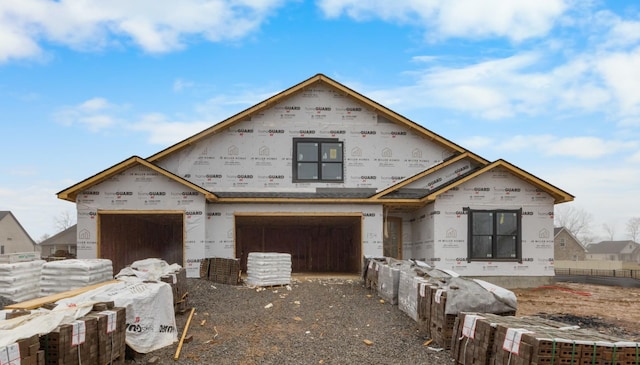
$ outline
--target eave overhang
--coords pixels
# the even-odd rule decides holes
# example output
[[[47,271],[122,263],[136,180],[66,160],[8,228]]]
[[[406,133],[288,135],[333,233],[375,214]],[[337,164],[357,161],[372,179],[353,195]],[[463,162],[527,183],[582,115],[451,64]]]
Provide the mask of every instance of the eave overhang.
[[[138,156],[133,156],[125,160],[86,179],[57,193],[59,199],[75,202],[78,194],[83,191],[90,189],[93,186],[100,183],[125,170],[138,165],[144,166],[162,175],[204,195],[208,201],[216,201],[217,197],[212,193],[164,169],[153,164]]]

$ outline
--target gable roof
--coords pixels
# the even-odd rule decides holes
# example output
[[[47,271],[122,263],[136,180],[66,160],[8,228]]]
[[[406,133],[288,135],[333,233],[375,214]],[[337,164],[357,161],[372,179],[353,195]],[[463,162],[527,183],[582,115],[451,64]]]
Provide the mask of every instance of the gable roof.
[[[550,194],[556,204],[571,201],[575,198],[566,192],[514,166],[503,160],[499,160],[492,163],[412,121],[374,101],[322,74],[316,75],[275,95],[182,141],[175,144],[145,159],[134,156],[58,193],[58,198],[74,202],[78,193],[91,187],[130,167],[141,164],[201,193],[210,201],[243,203],[241,202],[293,202],[374,203],[395,204],[411,206],[419,206],[435,201],[436,197],[452,188],[478,176],[496,167],[503,167],[522,179]],[[341,190],[320,188],[313,192],[263,192],[259,191],[225,192],[209,191],[157,166],[158,161],[172,154],[190,146],[208,137],[227,131],[229,127],[237,123],[251,120],[252,116],[274,106],[287,98],[320,84],[333,88],[344,94],[388,120],[411,130],[426,140],[433,142],[454,153],[439,164],[431,167],[380,192],[369,189],[346,188]],[[426,189],[401,189],[418,180],[426,177],[430,174],[465,158],[479,165],[450,181],[430,191]]]
[[[235,115],[204,130],[199,133],[161,151],[147,158],[148,162],[153,162],[182,149],[212,135],[222,132],[234,124],[247,120],[252,116],[315,84],[320,83],[327,85],[340,91],[368,107],[393,122],[404,126],[414,131],[418,134],[441,145],[460,153],[464,152],[465,149],[451,141],[433,132],[397,113],[353,90],[322,74],[316,74],[316,75],[273,96]]]
[[[572,201],[574,196],[535,176],[517,167],[502,159],[496,161],[472,172],[463,177],[441,187],[437,190],[426,197],[426,200],[435,200],[437,196],[447,191],[452,188],[460,185],[497,167],[501,167],[506,169],[519,178],[544,191],[551,195],[554,199],[554,203],[557,204]]]
[[[464,159],[470,159],[482,165],[488,164],[488,161],[468,151],[466,152],[452,157],[413,176],[399,182],[376,194],[373,198],[392,199],[421,199],[422,201],[426,200],[426,196],[433,192],[426,189],[410,189],[400,190],[412,183],[455,163]],[[449,185],[454,181],[452,181],[444,185]]]
[[[586,251],[587,251],[587,247],[569,230],[565,227],[561,227],[554,227],[554,240],[561,232],[565,232],[576,242]]]
[[[215,195],[199,186],[192,183],[172,173],[137,156],[133,156],[80,182],[57,193],[58,198],[70,201],[75,202],[78,193],[88,189],[93,186],[100,183],[117,174],[136,165],[142,165],[198,192],[204,195],[206,199],[212,201],[218,199]]]
[[[596,243],[591,244],[587,247],[590,254],[620,254],[631,253],[636,250],[640,249],[640,244],[637,243],[631,240],[625,240],[623,241],[603,241]]]
[[[11,211],[0,211],[0,221],[1,221],[7,217],[11,217],[17,225],[19,228],[26,236],[29,240],[32,245],[35,245],[35,242],[21,224],[18,220],[12,213]]]
[[[54,235],[39,243],[40,246],[56,245],[69,244],[77,244],[77,224],[75,224],[62,231],[61,231]]]

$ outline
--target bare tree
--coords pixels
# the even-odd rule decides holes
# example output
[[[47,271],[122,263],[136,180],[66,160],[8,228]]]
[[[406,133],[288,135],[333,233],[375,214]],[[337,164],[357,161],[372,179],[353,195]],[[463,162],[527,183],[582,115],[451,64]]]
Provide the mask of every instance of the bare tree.
[[[43,234],[37,241],[38,243],[42,242],[51,237],[51,235],[47,233]]]
[[[60,213],[59,217],[55,217],[55,225],[59,232],[63,231],[72,226],[76,223],[75,219],[69,211],[65,211]]]
[[[611,225],[605,223],[602,226],[603,229],[607,235],[606,237],[608,241],[613,241],[615,236],[615,231],[616,229],[615,224],[611,224]]]
[[[578,238],[584,243],[588,243],[593,241],[593,237],[591,235],[591,228],[593,219],[592,215],[581,208],[577,208],[571,205],[563,205],[555,208],[554,217],[554,224],[558,227],[563,227],[570,231],[574,236]]]
[[[626,230],[630,238],[635,242],[636,242],[640,235],[640,217],[634,217],[629,219],[626,225]]]

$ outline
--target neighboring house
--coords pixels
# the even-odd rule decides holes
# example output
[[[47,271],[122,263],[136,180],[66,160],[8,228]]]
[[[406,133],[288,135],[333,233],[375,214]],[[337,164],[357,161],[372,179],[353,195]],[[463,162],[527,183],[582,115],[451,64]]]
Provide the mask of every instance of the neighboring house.
[[[580,241],[568,230],[564,227],[556,227],[554,230],[554,260],[559,261],[559,260],[572,261],[583,261],[586,259],[587,251]]]
[[[0,211],[0,254],[6,254],[24,252],[34,252],[36,249],[35,243],[16,218],[10,211]]]
[[[112,258],[115,271],[134,260],[153,256],[184,265],[190,278],[199,276],[199,261],[207,257],[241,258],[243,266],[249,251],[290,252],[294,272],[325,272],[360,273],[364,256],[387,256],[408,259],[422,259],[438,267],[456,271],[462,275],[489,279],[512,278],[547,281],[554,276],[553,205],[574,200],[572,195],[502,159],[491,162],[329,78],[319,74],[147,158],[133,156],[59,192],[57,197],[77,204],[78,258]]]
[[[77,224],[70,227],[39,243],[42,257],[50,257],[57,256],[74,257],[76,256],[77,240]]]
[[[587,260],[602,260],[617,261],[633,263],[640,263],[640,244],[637,243],[631,240],[624,240],[622,241],[602,241],[598,243],[591,244],[587,247],[588,251],[587,256]]]

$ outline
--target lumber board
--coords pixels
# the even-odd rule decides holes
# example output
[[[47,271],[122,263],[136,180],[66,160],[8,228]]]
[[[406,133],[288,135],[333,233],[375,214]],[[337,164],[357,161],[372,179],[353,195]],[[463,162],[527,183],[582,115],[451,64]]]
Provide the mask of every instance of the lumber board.
[[[26,301],[5,306],[5,309],[20,309],[27,310],[39,308],[45,304],[55,302],[59,300],[75,296],[86,292],[103,286],[120,282],[120,280],[112,280],[75,289],[72,290],[54,294],[47,296],[33,299]]]

